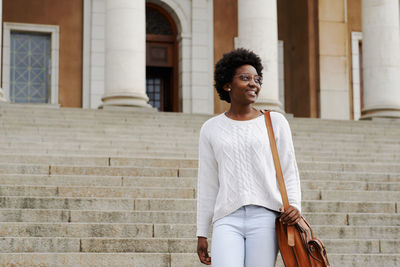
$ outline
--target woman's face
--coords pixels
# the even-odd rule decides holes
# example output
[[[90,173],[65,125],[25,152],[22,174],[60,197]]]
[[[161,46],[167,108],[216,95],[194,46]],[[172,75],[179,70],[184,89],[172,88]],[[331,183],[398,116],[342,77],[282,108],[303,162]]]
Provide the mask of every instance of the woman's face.
[[[231,83],[227,84],[224,89],[230,93],[231,103],[235,103],[245,105],[255,103],[258,97],[259,93],[261,89],[262,79],[258,74],[256,70],[253,66],[249,65],[244,65],[236,69],[236,72],[233,78]]]

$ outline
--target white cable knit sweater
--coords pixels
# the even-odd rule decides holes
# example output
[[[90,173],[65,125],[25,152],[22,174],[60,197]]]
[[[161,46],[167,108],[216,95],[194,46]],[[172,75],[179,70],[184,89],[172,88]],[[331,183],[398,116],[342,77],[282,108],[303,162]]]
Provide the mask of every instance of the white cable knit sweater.
[[[245,121],[232,120],[224,114],[220,114],[206,121],[201,128],[199,143],[199,159],[197,201],[197,236],[208,237],[211,223],[231,213],[244,205],[259,205],[278,212],[282,203],[275,172],[264,116]],[[301,210],[301,195],[299,175],[296,162],[290,127],[286,119],[281,113],[271,112],[271,117],[286,187],[290,204]]]

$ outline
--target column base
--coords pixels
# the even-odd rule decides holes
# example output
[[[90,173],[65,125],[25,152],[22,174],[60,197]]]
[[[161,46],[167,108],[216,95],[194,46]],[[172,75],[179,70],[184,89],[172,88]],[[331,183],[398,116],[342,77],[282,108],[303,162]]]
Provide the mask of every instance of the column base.
[[[9,102],[5,99],[3,91],[0,87],[0,102]]]
[[[400,119],[400,109],[374,109],[376,110],[371,110],[363,111],[361,116],[360,119],[361,120],[365,120],[382,119]]]
[[[107,105],[103,106],[99,106],[99,109],[102,109],[108,111],[128,112],[136,112],[153,113],[158,112],[157,108],[151,107],[146,107],[128,106],[118,106]]]
[[[103,104],[99,106],[99,108],[103,108],[105,106],[116,106],[135,107],[152,108],[152,106],[146,102],[148,102],[148,98],[146,95],[131,93],[132,94],[127,94],[121,93],[123,94],[107,95],[102,98]]]

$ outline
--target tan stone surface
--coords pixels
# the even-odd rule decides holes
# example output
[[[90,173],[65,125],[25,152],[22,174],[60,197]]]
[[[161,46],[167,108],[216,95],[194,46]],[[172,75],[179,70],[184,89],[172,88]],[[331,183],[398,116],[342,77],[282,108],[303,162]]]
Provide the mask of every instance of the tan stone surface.
[[[342,56],[346,55],[347,27],[345,23],[333,22],[319,21],[319,28],[320,30],[319,35],[320,55],[337,56]]]
[[[345,11],[345,7],[344,5],[346,1],[342,0],[319,0],[319,20],[326,21],[342,22],[344,21]]]
[[[349,119],[350,113],[350,106],[348,105],[349,101],[349,93],[346,91],[321,90],[321,106],[325,107],[321,109],[321,116],[326,119]],[[343,106],[348,106],[348,109],[344,109]]]
[[[347,58],[343,56],[320,56],[320,81],[321,87],[327,90],[337,90],[342,91],[348,87],[348,73]]]

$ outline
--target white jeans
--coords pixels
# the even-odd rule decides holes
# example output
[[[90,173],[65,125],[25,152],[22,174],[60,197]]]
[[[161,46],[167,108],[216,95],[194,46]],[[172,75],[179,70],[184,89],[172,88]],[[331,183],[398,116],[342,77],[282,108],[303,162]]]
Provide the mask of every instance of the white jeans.
[[[244,206],[232,213],[216,221],[213,228],[211,256],[212,260],[212,267],[274,267],[278,251],[278,247],[275,229],[275,219],[278,213],[259,206],[251,205]]]

